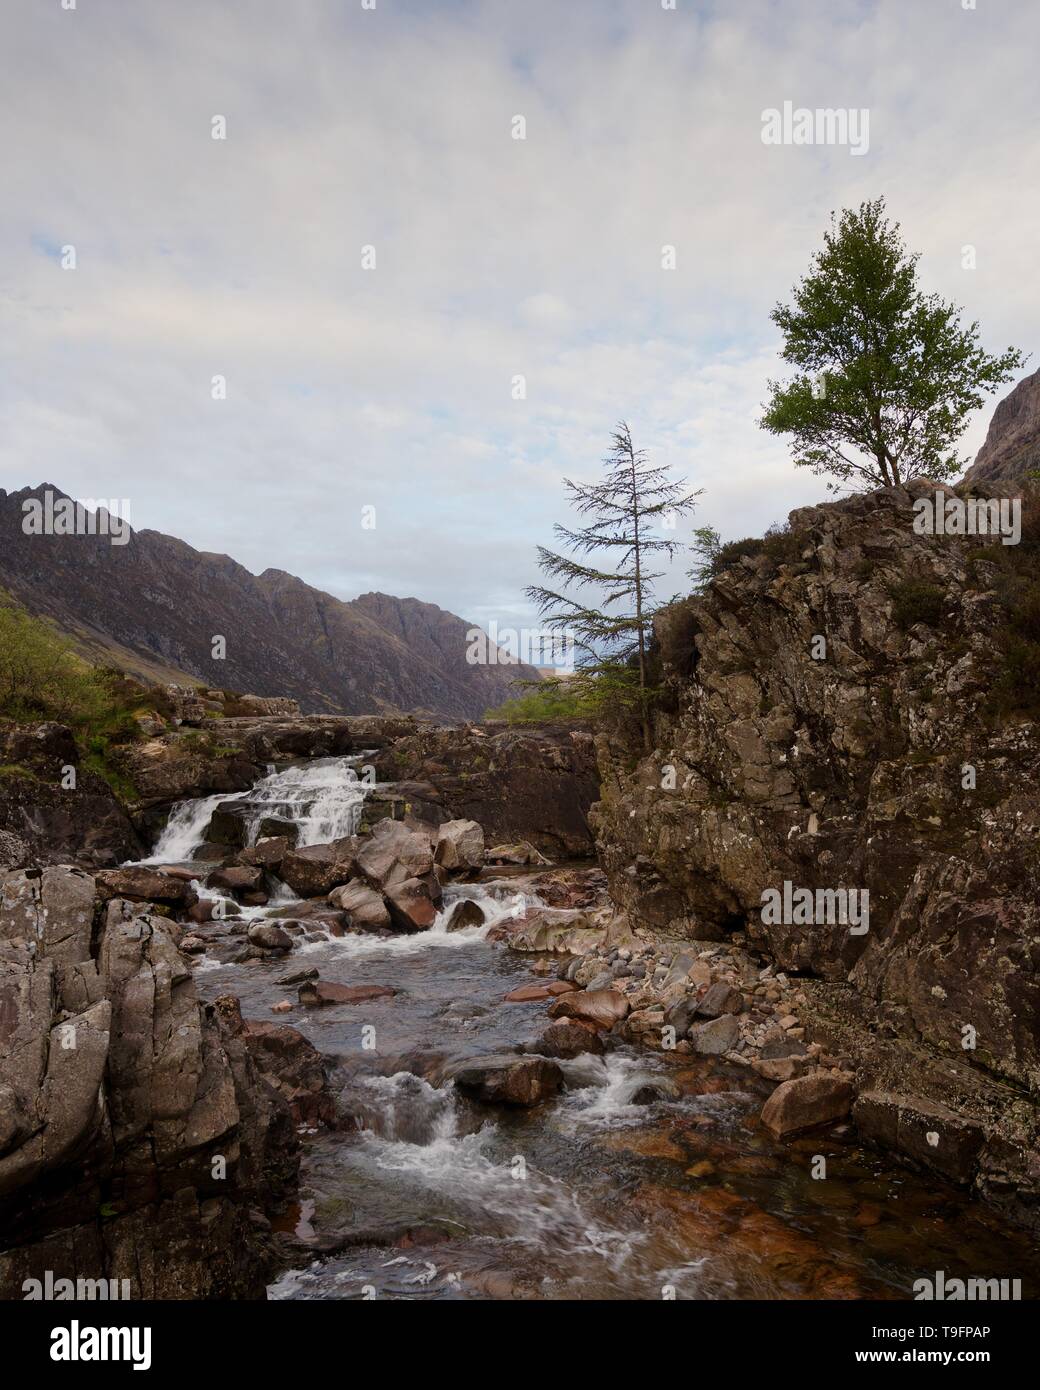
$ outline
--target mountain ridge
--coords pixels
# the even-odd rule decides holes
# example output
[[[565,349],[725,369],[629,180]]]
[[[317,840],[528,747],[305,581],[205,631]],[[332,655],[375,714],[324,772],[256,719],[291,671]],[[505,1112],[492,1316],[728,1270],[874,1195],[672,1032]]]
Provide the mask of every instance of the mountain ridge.
[[[22,503],[51,491],[56,499],[69,496],[53,483],[11,492],[0,489],[0,586],[35,616],[50,618],[90,661],[112,664],[147,679],[190,680],[262,695],[294,696],[309,713],[420,711],[453,718],[475,718],[514,695],[516,680],[538,680],[538,672],[522,664],[470,665],[466,660],[466,634],[474,625],[434,604],[375,593],[344,601],[279,568],[269,567],[257,576],[228,554],[197,550],[181,539],[153,529],[130,530],[126,545],[112,545],[109,536],[25,535]],[[216,637],[225,638],[226,657],[214,656]]]

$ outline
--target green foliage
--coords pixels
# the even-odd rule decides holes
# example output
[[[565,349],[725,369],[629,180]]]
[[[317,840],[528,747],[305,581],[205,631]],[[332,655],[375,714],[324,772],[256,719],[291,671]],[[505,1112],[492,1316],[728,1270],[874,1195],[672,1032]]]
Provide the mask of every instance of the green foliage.
[[[768,556],[776,565],[800,563],[805,541],[804,536],[791,530],[788,524],[774,523],[761,538],[751,537],[722,543],[713,528],[703,528],[695,535],[703,538],[694,543],[694,551],[700,558],[699,563],[688,574],[695,579],[697,590],[701,591],[720,573],[744,557]]]
[[[946,601],[945,591],[939,586],[918,578],[912,578],[892,586],[890,593],[893,600],[893,617],[898,626],[906,630],[919,622],[936,627],[941,621]]]
[[[488,720],[503,720],[511,724],[591,718],[596,714],[596,702],[585,687],[589,684],[578,677],[563,679],[550,677],[537,685],[529,685],[526,693],[486,712],[484,718]]]
[[[70,726],[80,749],[84,765],[105,777],[119,794],[133,795],[133,788],[108,765],[110,747],[136,739],[140,734],[133,710],[141,706],[142,688],[117,672],[91,667],[74,652],[71,644],[48,623],[34,618],[0,593],[0,716],[18,721],[52,720]]]
[[[892,485],[919,474],[939,481],[957,475],[966,463],[952,452],[972,412],[983,403],[983,393],[1006,383],[1026,359],[1013,348],[994,358],[980,348],[977,322],[962,328],[957,307],[920,291],[917,280],[918,254],[908,254],[898,226],[887,221],[883,197],[835,215],[806,277],[793,290],[793,305],[777,305],[770,317],[784,335],[783,359],[799,370],[790,383],[769,382],[771,393],[761,424],[773,434],[792,434],[796,465],[836,478],[827,487]]]
[[[0,779],[25,780],[34,782],[38,780],[35,775],[30,769],[18,764],[5,764],[0,766]]]

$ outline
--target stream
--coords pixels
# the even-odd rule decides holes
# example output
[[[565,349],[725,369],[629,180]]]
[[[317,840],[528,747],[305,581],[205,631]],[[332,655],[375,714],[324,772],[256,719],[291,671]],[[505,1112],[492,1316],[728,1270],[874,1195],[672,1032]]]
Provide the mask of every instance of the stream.
[[[271,1299],[597,1299],[912,1298],[920,1278],[1021,1278],[1023,1299],[1040,1295],[1040,1265],[1027,1240],[1004,1228],[995,1214],[939,1181],[898,1168],[856,1142],[851,1125],[778,1145],[756,1120],[769,1087],[732,1062],[625,1047],[560,1063],[567,1083],[558,1097],[530,1110],[480,1105],[438,1081],[439,1066],[454,1059],[513,1051],[536,1040],[546,1024],[546,1003],[504,1003],[502,997],[546,965],[487,939],[489,931],[523,900],[537,904],[538,873],[485,868],[478,882],[445,886],[444,907],[432,928],[417,934],[330,936],[318,931],[277,960],[221,961],[216,951],[195,959],[197,988],[207,1000],[231,992],[241,999],[243,1017],[292,1024],[327,1056],[338,1102],[356,1128],[305,1134],[299,1205],[287,1222],[302,1253],[268,1290]],[[366,789],[356,778],[363,755],[274,768],[247,794],[252,836],[267,814],[299,825],[301,845],[322,843],[354,832]],[[313,967],[325,981],[392,986],[397,995],[367,1003],[271,1014],[272,1005],[297,993],[277,979]],[[211,814],[226,794],[177,805],[148,863],[193,865]],[[448,933],[446,919],[460,896],[477,899],[488,918],[484,925]],[[249,919],[292,916],[293,895],[282,884],[266,907],[239,909]],[[669,1098],[646,1100],[656,1081]],[[826,1178],[813,1177],[823,1155]]]

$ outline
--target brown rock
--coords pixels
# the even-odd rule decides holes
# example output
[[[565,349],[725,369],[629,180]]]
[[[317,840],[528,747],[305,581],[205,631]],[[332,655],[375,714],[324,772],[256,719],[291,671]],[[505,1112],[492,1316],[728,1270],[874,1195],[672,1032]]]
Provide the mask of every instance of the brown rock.
[[[626,1017],[629,1011],[629,1001],[617,991],[608,989],[595,991],[577,991],[559,998],[549,1007],[549,1015],[555,1019],[568,1018],[586,1021],[601,1029],[608,1030],[617,1022]]]
[[[851,1077],[846,1074],[833,1074],[820,1072],[784,1082],[772,1093],[762,1110],[762,1122],[777,1138],[784,1138],[808,1129],[844,1118],[849,1112],[854,1094]]]
[[[333,982],[317,981],[308,981],[299,986],[298,995],[301,1004],[311,1007],[365,1003],[375,1000],[393,997],[398,992],[390,987],[375,985],[363,985],[347,986]]]

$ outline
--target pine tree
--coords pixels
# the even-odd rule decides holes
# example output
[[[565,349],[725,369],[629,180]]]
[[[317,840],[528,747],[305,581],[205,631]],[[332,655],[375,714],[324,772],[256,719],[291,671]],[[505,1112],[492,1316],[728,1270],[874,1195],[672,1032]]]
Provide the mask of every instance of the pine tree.
[[[659,534],[693,509],[698,492],[686,492],[686,479],[671,480],[666,467],[650,465],[644,451],[635,448],[629,426],[622,420],[612,434],[611,447],[603,462],[605,473],[600,482],[585,484],[563,479],[574,509],[592,520],[578,530],[557,523],[553,531],[571,555],[538,547],[538,564],[549,580],[562,581],[562,588],[598,590],[600,607],[552,588],[531,585],[526,591],[551,630],[564,634],[575,655],[575,676],[590,692],[624,698],[629,693],[637,704],[645,748],[650,748],[647,653],[653,618],[660,605],[654,602],[654,583],[664,572],[651,570],[652,557],[664,554],[670,559],[679,543]],[[601,565],[581,560],[602,551],[609,552]]]

